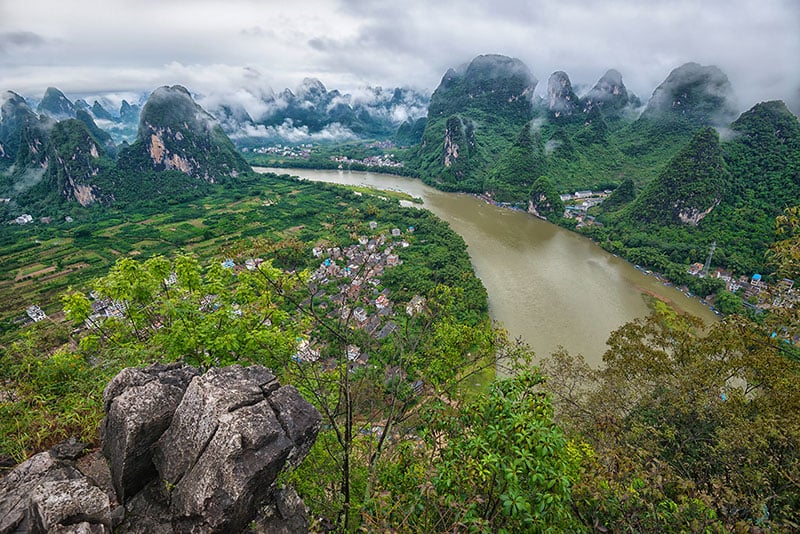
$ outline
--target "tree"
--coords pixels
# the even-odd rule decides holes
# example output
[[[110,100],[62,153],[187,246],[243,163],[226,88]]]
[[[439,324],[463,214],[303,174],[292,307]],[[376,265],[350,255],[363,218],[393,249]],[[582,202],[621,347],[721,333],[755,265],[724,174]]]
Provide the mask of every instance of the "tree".
[[[741,298],[729,291],[723,289],[717,293],[715,304],[715,307],[721,312],[726,315],[739,314],[743,313],[744,307]]]
[[[107,275],[93,282],[100,306],[106,309],[105,315],[88,316],[88,298],[80,292],[70,292],[62,298],[67,316],[76,320],[89,320],[92,329],[84,341],[85,346],[103,344],[117,348],[128,348],[150,354],[152,358],[185,361],[203,368],[234,363],[259,363],[274,366],[281,365],[293,349],[298,326],[291,322],[281,300],[264,278],[271,277],[272,283],[287,288],[296,286],[297,282],[267,263],[260,265],[259,275],[245,269],[237,274],[217,260],[203,270],[195,256],[181,254],[171,261],[159,255],[142,262],[129,258],[120,258]]]
[[[781,239],[772,246],[769,255],[779,274],[791,279],[800,279],[800,206],[785,208],[784,214],[776,218],[776,234]]]
[[[557,408],[557,419],[571,433],[590,444],[597,457],[584,462],[585,476],[572,494],[584,522],[600,524],[612,530],[627,528],[649,531],[717,530],[759,525],[779,530],[796,528],[799,518],[798,484],[800,477],[800,424],[795,415],[800,406],[800,364],[783,357],[779,341],[771,340],[761,328],[738,316],[713,325],[705,335],[696,319],[685,318],[667,323],[657,316],[624,325],[611,335],[603,369],[591,372],[579,360],[562,353],[543,364],[551,377]]]
[[[405,451],[397,461],[384,472],[380,493],[367,517],[370,527],[376,530],[398,529],[404,532],[472,531],[477,532],[562,532],[579,528],[571,511],[570,486],[578,476],[576,459],[569,451],[570,445],[552,419],[552,408],[548,395],[542,388],[545,379],[534,369],[524,369],[514,376],[494,382],[486,393],[456,407],[440,404],[427,423],[425,446],[414,460],[411,451]]]
[[[533,182],[530,197],[530,201],[536,213],[552,221],[557,220],[562,217],[565,209],[563,202],[549,179],[545,176],[541,176]]]

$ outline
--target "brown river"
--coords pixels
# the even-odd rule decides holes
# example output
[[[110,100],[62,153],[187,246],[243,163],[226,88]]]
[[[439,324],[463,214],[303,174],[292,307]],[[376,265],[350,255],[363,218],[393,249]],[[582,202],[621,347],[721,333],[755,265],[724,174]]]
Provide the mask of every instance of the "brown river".
[[[522,337],[539,356],[547,355],[562,346],[572,353],[582,353],[590,366],[600,366],[609,334],[623,324],[649,313],[645,294],[655,295],[681,311],[693,314],[707,321],[716,321],[716,316],[696,298],[690,298],[675,288],[665,286],[657,279],[638,270],[628,262],[609,253],[585,238],[523,212],[494,206],[470,195],[442,192],[427,186],[417,179],[377,173],[333,170],[277,169],[255,168],[261,172],[295,175],[307,180],[352,185],[366,185],[376,189],[401,191],[423,200],[423,206],[447,222],[465,240],[474,269],[487,289],[491,317],[507,329],[513,338]]]

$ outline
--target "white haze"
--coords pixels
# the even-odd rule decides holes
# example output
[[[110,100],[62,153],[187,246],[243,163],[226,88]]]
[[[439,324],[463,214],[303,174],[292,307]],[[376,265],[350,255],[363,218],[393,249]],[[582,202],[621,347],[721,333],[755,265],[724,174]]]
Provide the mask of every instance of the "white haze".
[[[338,123],[331,124],[316,132],[310,132],[307,126],[294,126],[291,119],[287,119],[279,126],[248,125],[229,135],[233,139],[251,138],[278,139],[288,143],[324,142],[353,140],[359,138],[352,131]]]

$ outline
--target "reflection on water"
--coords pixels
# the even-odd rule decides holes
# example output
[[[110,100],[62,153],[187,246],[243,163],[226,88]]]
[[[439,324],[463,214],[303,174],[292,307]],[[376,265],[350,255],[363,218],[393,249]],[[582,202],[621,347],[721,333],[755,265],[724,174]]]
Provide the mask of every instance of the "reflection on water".
[[[643,293],[656,294],[682,310],[696,315],[708,321],[715,320],[715,315],[695,299],[691,299],[673,288],[664,286],[655,278],[641,273],[628,263],[608,253],[585,238],[522,212],[492,206],[472,196],[438,191],[415,179],[377,173],[296,169],[256,169],[262,171],[296,175],[308,180],[399,190],[423,199],[423,206],[450,224],[465,240],[475,270],[488,291],[491,316],[505,327],[513,337],[521,337],[540,355],[547,355],[562,346],[573,353],[582,353],[592,366],[601,365],[606,340],[610,332],[627,322],[649,313]]]

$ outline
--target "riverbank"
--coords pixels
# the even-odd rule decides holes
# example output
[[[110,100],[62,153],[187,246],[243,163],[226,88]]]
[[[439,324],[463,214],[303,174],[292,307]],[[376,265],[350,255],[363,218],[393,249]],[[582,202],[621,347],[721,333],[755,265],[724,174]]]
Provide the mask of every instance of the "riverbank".
[[[396,189],[422,199],[424,207],[445,221],[464,238],[476,274],[489,292],[489,314],[508,330],[511,338],[522,338],[538,354],[546,356],[562,347],[570,352],[583,354],[591,366],[600,367],[610,333],[626,323],[652,313],[647,301],[648,291],[679,304],[681,311],[700,317],[707,322],[718,320],[713,313],[693,299],[688,299],[673,287],[663,286],[658,280],[635,269],[633,265],[611,254],[580,234],[535,218],[523,210],[492,205],[470,194],[444,192],[433,188],[416,179],[370,172],[349,172],[344,170],[258,169],[262,172],[290,173],[307,180],[346,185],[363,185],[383,190]]]
[[[683,294],[688,298],[694,299],[702,305],[706,307],[713,313],[718,316],[723,315],[710,304],[705,299],[691,293],[687,287],[679,287],[674,285],[674,283],[661,273],[646,269],[629,261],[623,257],[622,260],[626,261],[643,274],[653,277],[666,287],[672,287]],[[493,206],[503,209],[507,209],[519,212],[524,212],[550,224],[555,224],[537,213],[533,213],[511,203],[503,202],[498,202],[493,199],[487,194],[465,193]],[[678,311],[682,311],[679,303],[672,299],[660,295],[656,292],[645,288],[640,288],[642,293],[659,300],[672,307]],[[599,247],[603,248],[601,244],[596,241],[589,236],[577,231],[577,228],[559,224],[558,226],[587,239]],[[618,254],[612,254],[619,258]]]

